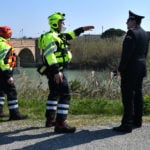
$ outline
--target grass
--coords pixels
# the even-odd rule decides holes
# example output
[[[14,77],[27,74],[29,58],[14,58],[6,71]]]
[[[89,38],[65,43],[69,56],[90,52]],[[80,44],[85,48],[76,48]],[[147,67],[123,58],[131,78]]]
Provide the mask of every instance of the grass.
[[[74,115],[78,115],[82,114],[85,115],[89,114],[102,115],[111,115],[109,116],[116,115],[120,115],[122,112],[122,106],[120,102],[121,101],[112,101],[101,99],[76,99],[71,101],[70,109],[70,113]]]
[[[88,126],[92,126],[105,125],[120,124],[122,116],[120,115],[106,116],[108,115],[98,115],[93,114],[89,115],[69,115],[68,119],[71,124],[79,127]],[[143,116],[143,122],[145,123],[150,122],[150,116]]]
[[[68,119],[71,125],[80,126],[102,125],[110,124],[115,123],[120,123],[122,115],[122,104],[120,100],[111,100],[113,101],[102,99],[74,99],[72,100],[71,101],[70,108],[69,112]],[[20,108],[20,112],[24,114],[28,114],[30,119],[23,121],[24,123],[22,124],[32,124],[35,126],[40,125],[44,126],[45,120],[45,112],[46,100],[26,100],[20,99],[19,102]],[[145,97],[144,108],[144,113],[145,111],[144,118],[143,116],[145,122],[150,122],[150,118],[149,113],[150,115],[150,109],[149,104],[150,106],[150,100],[148,96]],[[7,103],[5,103],[5,112],[8,112]],[[2,118],[0,121],[3,121]]]
[[[71,100],[69,112],[70,115],[78,116],[81,115],[100,115],[109,116],[118,115],[122,114],[122,107],[121,102],[116,100],[117,101],[111,101],[100,99],[75,99]],[[45,119],[45,112],[46,104],[46,100],[24,100],[20,99],[19,102],[20,109],[22,113],[26,113],[29,114],[30,118],[31,119],[35,120],[37,119],[41,119],[39,120]],[[5,111],[8,112],[7,103],[5,105]]]

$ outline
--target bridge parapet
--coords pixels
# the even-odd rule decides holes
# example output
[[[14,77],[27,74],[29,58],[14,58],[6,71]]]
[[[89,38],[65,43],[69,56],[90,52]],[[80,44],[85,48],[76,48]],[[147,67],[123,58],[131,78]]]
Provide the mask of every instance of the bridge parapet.
[[[18,60],[20,60],[21,67],[22,66],[35,66],[40,63],[41,59],[40,51],[37,46],[37,38],[32,38],[34,39],[12,39],[9,41],[13,44],[15,51],[15,52],[18,58]]]

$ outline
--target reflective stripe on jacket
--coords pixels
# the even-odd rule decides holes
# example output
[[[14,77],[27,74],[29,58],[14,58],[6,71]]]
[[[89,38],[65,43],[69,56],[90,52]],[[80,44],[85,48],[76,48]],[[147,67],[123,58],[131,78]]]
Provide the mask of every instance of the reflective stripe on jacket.
[[[4,62],[6,61],[5,60],[8,53],[11,48],[11,46],[6,42],[8,42],[5,38],[1,37],[0,38],[0,68],[2,71],[9,70],[11,69],[9,64]]]
[[[71,61],[72,57],[72,55],[69,49],[68,45],[67,40],[70,40],[76,38],[74,31],[66,33],[60,33],[49,31],[51,32],[46,32],[45,34],[41,35],[41,36],[38,40],[38,46],[42,51],[44,58],[45,59],[47,64],[50,66],[54,64],[59,64],[59,67],[62,67],[64,63],[67,63]]]

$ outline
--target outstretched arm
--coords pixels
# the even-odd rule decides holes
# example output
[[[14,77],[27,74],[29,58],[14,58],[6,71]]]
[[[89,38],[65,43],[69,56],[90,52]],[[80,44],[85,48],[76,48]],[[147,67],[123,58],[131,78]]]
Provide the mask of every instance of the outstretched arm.
[[[91,26],[86,26],[82,27],[84,31],[88,31],[94,29],[94,26],[93,26],[89,25]]]

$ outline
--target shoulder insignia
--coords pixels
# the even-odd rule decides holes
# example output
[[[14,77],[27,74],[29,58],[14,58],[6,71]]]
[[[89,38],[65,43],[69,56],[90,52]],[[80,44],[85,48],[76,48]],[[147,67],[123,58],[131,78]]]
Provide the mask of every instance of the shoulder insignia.
[[[132,39],[132,36],[128,35],[124,38],[128,39]]]

